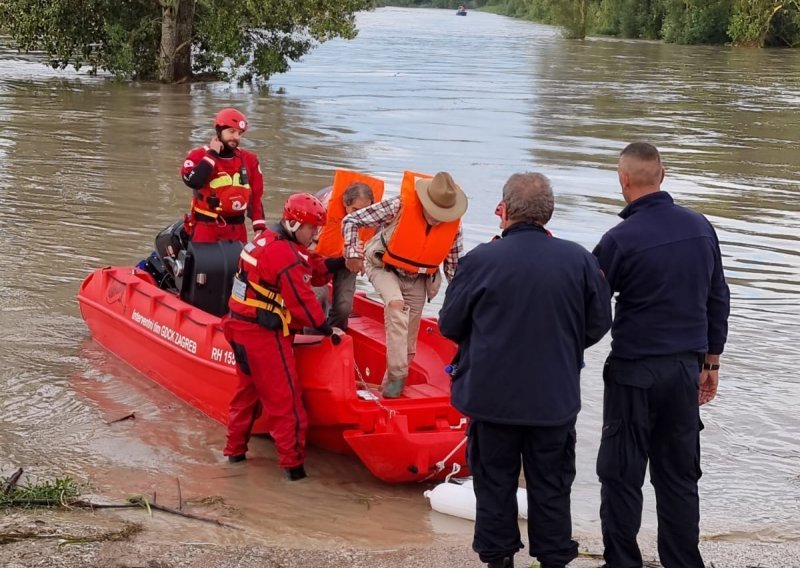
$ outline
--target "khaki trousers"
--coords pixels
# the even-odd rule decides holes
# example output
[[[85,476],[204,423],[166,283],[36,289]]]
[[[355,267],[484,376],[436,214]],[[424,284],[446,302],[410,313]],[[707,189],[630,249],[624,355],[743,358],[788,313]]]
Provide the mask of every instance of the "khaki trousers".
[[[383,386],[394,380],[405,380],[408,374],[408,367],[416,352],[416,345],[422,313],[426,298],[426,280],[425,276],[415,277],[406,277],[367,262],[366,269],[368,278],[382,299],[385,305],[384,312],[387,355],[387,371],[383,382]],[[389,308],[389,302],[402,301],[405,307],[401,310]]]

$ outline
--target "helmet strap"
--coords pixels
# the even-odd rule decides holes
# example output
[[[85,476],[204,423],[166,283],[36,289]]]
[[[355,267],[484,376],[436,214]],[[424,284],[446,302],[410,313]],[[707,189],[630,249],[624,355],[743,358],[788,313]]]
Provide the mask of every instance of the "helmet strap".
[[[292,239],[292,240],[296,241],[295,232],[299,229],[302,224],[298,221],[282,220],[281,223],[284,228],[288,233]]]

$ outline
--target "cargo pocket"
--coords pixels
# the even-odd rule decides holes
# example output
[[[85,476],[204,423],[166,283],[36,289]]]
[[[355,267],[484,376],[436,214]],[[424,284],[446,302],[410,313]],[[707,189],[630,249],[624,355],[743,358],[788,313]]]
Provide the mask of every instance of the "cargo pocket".
[[[468,467],[472,468],[471,460],[477,455],[475,428],[477,423],[473,420],[469,420],[466,430],[465,435],[467,438],[465,453],[465,457]]]
[[[700,433],[704,430],[704,425],[702,421],[698,417],[699,425],[694,463],[695,479],[698,482],[702,476],[701,461]]]
[[[576,476],[576,454],[575,452],[577,436],[574,428],[567,432],[562,461],[562,488],[568,488],[572,486]]]
[[[237,364],[245,375],[250,376],[251,374],[246,352],[245,347],[241,344],[231,341],[230,343],[234,354],[235,360]]]
[[[625,451],[623,445],[624,424],[622,420],[614,420],[603,425],[600,446],[598,453],[596,468],[596,472],[601,481],[608,480],[620,480],[624,477],[627,466],[625,458]]]

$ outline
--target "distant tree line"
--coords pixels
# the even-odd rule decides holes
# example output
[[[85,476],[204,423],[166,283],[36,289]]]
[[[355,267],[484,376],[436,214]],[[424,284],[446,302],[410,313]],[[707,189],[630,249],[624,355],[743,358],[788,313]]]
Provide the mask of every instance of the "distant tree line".
[[[800,0],[474,0],[467,2],[444,0],[398,0],[378,4],[454,8],[461,4],[474,8],[481,8],[500,14],[562,26],[568,37],[582,38],[589,34],[611,35],[628,38],[661,39],[670,42],[688,44],[718,44],[731,43],[735,45],[762,47],[800,47]]]
[[[477,2],[470,2],[455,0],[377,0],[376,6],[381,7],[387,6],[402,7],[419,7],[434,8],[455,9],[462,5],[468,7],[475,7]],[[485,0],[477,4],[486,4]]]

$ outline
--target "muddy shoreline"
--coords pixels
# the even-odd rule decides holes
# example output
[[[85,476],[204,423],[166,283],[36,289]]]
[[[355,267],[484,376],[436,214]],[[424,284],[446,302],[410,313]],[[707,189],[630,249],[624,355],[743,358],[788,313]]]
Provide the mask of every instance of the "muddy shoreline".
[[[199,540],[187,538],[199,521],[188,519],[164,521],[163,513],[155,512],[150,517],[144,510],[118,511],[94,510],[24,510],[6,512],[0,519],[0,566],[11,568],[33,567],[174,568],[184,567],[223,568],[273,567],[278,568],[367,568],[416,567],[466,568],[483,566],[469,547],[469,540],[449,538],[424,546],[418,544],[388,548],[354,547],[324,541],[308,542],[301,547],[250,527],[239,530],[221,528],[205,529]],[[800,543],[738,540],[730,535],[704,540],[701,545],[706,562],[715,568],[783,568],[800,566]],[[595,536],[575,535],[581,543],[582,556],[569,565],[574,568],[596,568],[602,564],[600,544]],[[649,566],[659,566],[654,560],[656,552],[644,547]],[[523,550],[517,558],[517,566],[529,566]],[[218,509],[219,503],[199,508]]]

